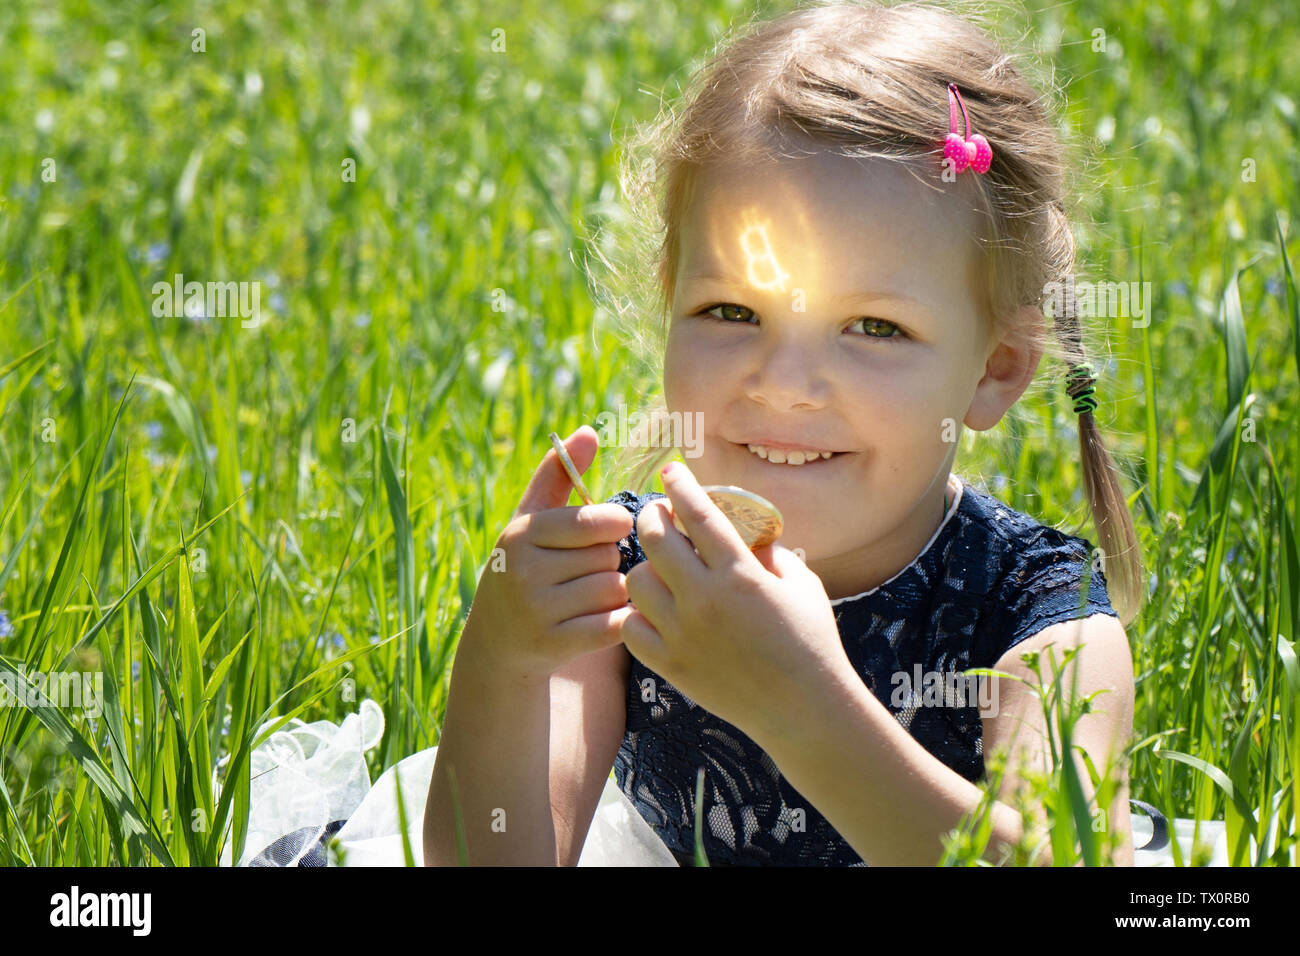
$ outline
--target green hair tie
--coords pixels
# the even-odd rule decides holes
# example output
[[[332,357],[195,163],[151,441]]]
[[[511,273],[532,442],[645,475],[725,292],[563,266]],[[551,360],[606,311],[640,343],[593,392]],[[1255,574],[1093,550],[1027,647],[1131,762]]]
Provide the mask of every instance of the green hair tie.
[[[1073,411],[1077,414],[1094,411],[1099,406],[1095,396],[1096,371],[1090,362],[1083,362],[1071,366],[1066,379],[1067,383],[1067,392],[1074,401]]]

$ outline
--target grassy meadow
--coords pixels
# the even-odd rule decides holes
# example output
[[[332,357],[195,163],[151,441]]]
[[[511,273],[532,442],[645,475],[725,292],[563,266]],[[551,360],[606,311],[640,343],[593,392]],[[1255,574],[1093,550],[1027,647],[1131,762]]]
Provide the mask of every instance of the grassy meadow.
[[[0,6],[0,584],[0,674],[102,672],[103,713],[72,707],[0,707],[0,865],[216,865],[226,844],[243,851],[249,811],[249,755],[267,718],[340,721],[368,696],[382,705],[387,725],[370,775],[438,741],[451,662],[480,571],[549,441],[656,391],[583,268],[585,243],[618,217],[619,136],[656,113],[731,22],[756,8],[729,0],[682,4],[597,2],[213,2],[174,6],[141,0],[12,0]],[[1079,235],[1081,275],[1116,282],[1151,282],[1150,324],[1102,318],[1098,420],[1125,478],[1151,584],[1147,605],[1129,630],[1138,680],[1131,794],[1174,818],[1225,819],[1234,865],[1291,865],[1300,808],[1300,557],[1300,306],[1294,274],[1300,254],[1300,78],[1289,58],[1300,45],[1300,9],[1287,2],[1078,1],[1007,8],[1009,32],[1026,30],[1068,97],[1063,122],[1089,147]],[[1042,368],[1042,381],[994,431],[966,434],[956,466],[1013,507],[1096,542],[1083,497],[1075,421],[1056,369]],[[259,322],[244,321],[154,294],[174,278],[259,283]],[[1057,780],[1056,834],[1090,860],[1087,815]],[[615,492],[603,450],[586,480],[597,501]],[[964,844],[946,862],[969,863],[979,854]],[[211,775],[227,756],[219,799]]]

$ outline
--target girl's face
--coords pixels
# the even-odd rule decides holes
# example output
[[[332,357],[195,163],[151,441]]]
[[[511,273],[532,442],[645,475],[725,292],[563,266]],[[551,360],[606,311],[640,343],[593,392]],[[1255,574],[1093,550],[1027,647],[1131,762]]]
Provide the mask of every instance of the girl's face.
[[[1040,354],[989,339],[976,294],[975,218],[957,183],[930,190],[894,164],[818,153],[810,158],[763,165],[730,165],[701,172],[681,233],[681,248],[665,362],[665,397],[669,412],[702,413],[701,456],[686,461],[702,484],[736,484],[772,500],[784,517],[783,547],[801,548],[832,599],[858,593],[886,581],[916,557],[938,526],[961,425],[989,429],[1029,385]],[[801,466],[765,461],[746,447],[750,443],[795,446],[837,453]]]

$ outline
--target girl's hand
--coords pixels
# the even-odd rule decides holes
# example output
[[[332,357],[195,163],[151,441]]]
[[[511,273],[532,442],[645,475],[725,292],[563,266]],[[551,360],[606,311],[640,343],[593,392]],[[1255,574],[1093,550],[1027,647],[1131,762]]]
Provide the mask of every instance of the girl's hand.
[[[622,621],[622,639],[632,654],[698,704],[757,739],[780,733],[784,717],[817,696],[818,688],[856,676],[842,644],[832,607],[820,579],[791,551],[775,543],[750,552],[726,516],[717,508],[685,466],[677,462],[663,480],[672,509],[660,498],[639,512],[637,534],[647,559],[626,574],[627,591],[636,610]],[[674,511],[688,532],[689,541],[670,522]]]
[[[567,506],[573,487],[553,448],[548,450],[533,476],[513,516],[497,540],[494,554],[481,575],[461,643],[475,655],[484,655],[496,669],[513,676],[531,678],[545,677],[573,658],[619,643],[621,620],[631,613],[617,543],[633,531],[632,515],[617,503]],[[596,431],[583,425],[564,444],[580,474],[590,466],[599,444]]]

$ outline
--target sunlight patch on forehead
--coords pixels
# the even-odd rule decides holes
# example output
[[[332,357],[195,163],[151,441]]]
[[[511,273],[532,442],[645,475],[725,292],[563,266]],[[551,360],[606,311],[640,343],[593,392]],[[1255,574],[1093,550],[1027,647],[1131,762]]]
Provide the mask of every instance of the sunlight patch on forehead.
[[[721,164],[701,170],[683,221],[677,275],[679,285],[704,275],[770,293],[789,293],[794,286],[831,289],[838,283],[870,293],[887,290],[901,297],[930,298],[938,307],[984,295],[974,283],[983,279],[978,267],[979,249],[974,230],[979,221],[968,188],[929,189],[900,163],[823,153],[810,159]]]

